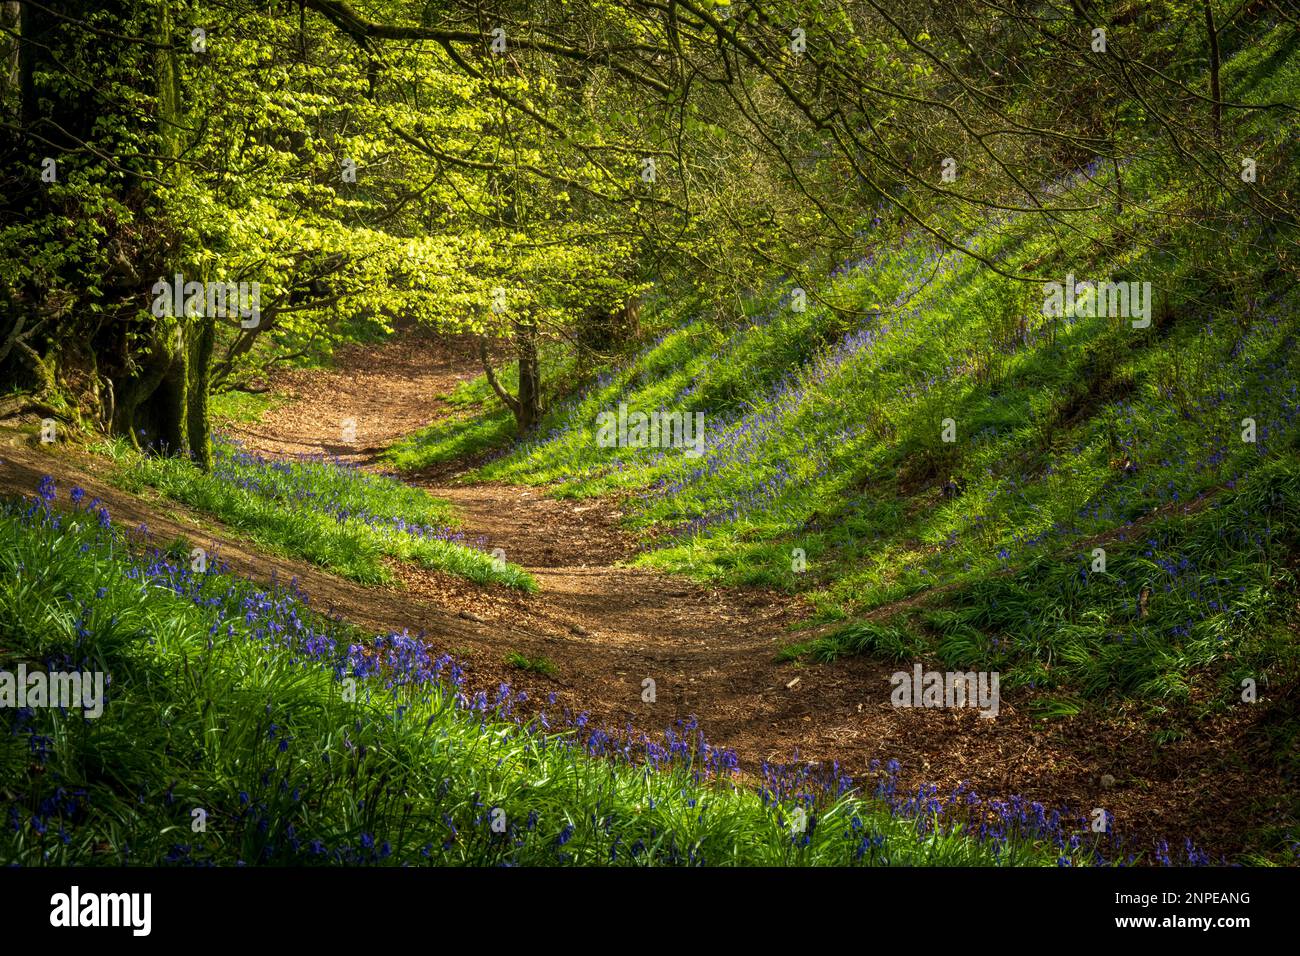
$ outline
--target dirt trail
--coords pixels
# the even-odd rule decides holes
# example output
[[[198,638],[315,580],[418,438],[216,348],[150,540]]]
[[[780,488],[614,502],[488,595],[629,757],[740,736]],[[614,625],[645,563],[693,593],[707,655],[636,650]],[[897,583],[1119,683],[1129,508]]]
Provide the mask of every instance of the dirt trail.
[[[467,337],[451,336],[434,339],[417,335],[407,335],[379,349],[354,343],[338,350],[336,371],[286,370],[275,376],[272,392],[285,400],[256,423],[227,424],[226,431],[243,440],[251,448],[273,456],[326,455],[357,464],[373,466],[376,456],[387,446],[447,413],[450,407],[442,398],[460,382],[480,374],[475,343]],[[349,422],[355,433],[347,436]]]
[[[1000,716],[983,720],[973,711],[894,709],[888,677],[904,666],[860,657],[810,667],[776,662],[775,654],[808,611],[788,594],[700,586],[684,578],[619,565],[637,552],[637,542],[622,529],[619,502],[554,500],[536,487],[426,483],[429,492],[451,500],[470,539],[481,537],[536,575],[542,591],[529,597],[392,562],[401,587],[365,588],[296,561],[264,556],[211,521],[168,502],[129,496],[104,484],[105,462],[89,456],[12,443],[0,449],[0,490],[30,492],[43,473],[79,483],[129,526],[144,520],[156,534],[209,538],[237,572],[260,578],[297,576],[317,607],[375,631],[410,630],[464,662],[471,684],[488,690],[506,681],[551,710],[587,711],[597,724],[657,734],[676,720],[696,716],[709,741],[734,748],[750,772],[763,760],[837,761],[851,773],[863,773],[872,759],[901,761],[904,783],[934,782],[947,790],[964,781],[989,798],[1019,794],[1052,806],[1105,807],[1136,847],[1150,847],[1150,836],[1191,837],[1202,847],[1230,852],[1240,845],[1244,819],[1261,819],[1261,808],[1282,810],[1285,792],[1261,771],[1264,708],[1206,722],[1200,731],[1162,748],[1152,748],[1149,727],[1120,712],[1046,723],[1030,719],[1024,692],[1004,689]],[[371,469],[385,444],[448,412],[439,396],[479,371],[466,342],[406,335],[379,346],[345,350],[333,370],[285,373],[273,385],[290,397],[255,425],[229,428],[250,447],[271,455],[334,454]],[[512,668],[504,660],[512,651],[555,664],[554,678]],[[347,418],[355,418],[357,443],[343,444],[339,429]],[[643,700],[643,681],[655,681],[655,702]],[[1103,774],[1116,778],[1113,787],[1102,788]]]

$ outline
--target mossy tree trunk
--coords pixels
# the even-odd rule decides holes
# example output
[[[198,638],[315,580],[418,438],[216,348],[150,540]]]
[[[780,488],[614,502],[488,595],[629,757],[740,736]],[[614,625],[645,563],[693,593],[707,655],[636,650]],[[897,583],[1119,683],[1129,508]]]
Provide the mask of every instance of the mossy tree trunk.
[[[198,321],[193,338],[188,386],[188,434],[190,455],[195,464],[206,471],[212,468],[212,445],[208,405],[213,354],[216,332],[216,320],[211,316]]]
[[[107,235],[95,246],[98,258],[66,260],[55,275],[44,275],[16,293],[27,310],[26,328],[41,328],[41,339],[34,341],[57,384],[83,370],[87,346],[93,357],[92,382],[101,374],[112,403],[108,429],[142,448],[168,454],[190,453],[204,467],[210,462],[206,391],[215,330],[211,319],[151,315],[154,282],[185,271],[184,250],[170,210],[165,207],[159,184],[174,185],[186,172],[181,164],[183,119],[174,0],[44,0],[20,5],[19,76],[22,128],[16,159],[27,166],[37,189],[6,204],[25,215],[53,223],[104,220],[96,210],[107,193],[124,211],[107,222]],[[138,103],[127,106],[108,92],[125,83],[147,94],[154,107],[153,125],[140,123]],[[39,169],[48,158],[57,161],[58,188],[40,188]],[[86,196],[66,186],[74,170],[86,181]],[[95,172],[104,156],[116,157],[109,173]],[[72,84],[58,79],[71,70],[87,82]],[[77,26],[92,19],[100,28],[92,35]]]
[[[169,317],[154,321],[150,343],[135,355],[137,370],[132,374],[114,382],[115,393],[118,397],[112,429],[115,434],[129,438],[137,447],[165,454],[178,454],[189,447],[188,432],[189,361],[185,337],[185,321]]]

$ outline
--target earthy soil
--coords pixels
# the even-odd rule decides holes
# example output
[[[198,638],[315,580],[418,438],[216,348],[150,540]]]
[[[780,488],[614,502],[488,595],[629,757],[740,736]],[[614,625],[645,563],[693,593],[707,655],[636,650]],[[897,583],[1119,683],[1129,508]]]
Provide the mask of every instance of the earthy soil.
[[[3,430],[0,447],[0,492],[30,493],[43,474],[53,474],[64,491],[73,482],[106,501],[115,520],[131,527],[143,522],[164,541],[179,534],[215,546],[234,571],[260,580],[297,578],[316,607],[374,631],[409,630],[462,661],[473,687],[494,690],[500,681],[528,691],[534,707],[590,713],[593,723],[656,735],[679,719],[695,716],[709,741],[735,749],[748,773],[766,761],[836,761],[851,774],[864,773],[872,760],[899,760],[905,784],[935,783],[947,791],[965,780],[986,798],[1020,795],[1082,814],[1105,807],[1132,851],[1148,850],[1161,835],[1175,848],[1185,835],[1216,855],[1241,849],[1247,826],[1286,818],[1291,788],[1274,770],[1266,741],[1292,693],[1203,722],[1172,744],[1153,744],[1154,727],[1131,707],[1048,722],[1031,719],[1027,692],[1003,690],[1000,715],[985,720],[972,711],[896,709],[890,704],[890,675],[906,666],[858,657],[827,665],[778,663],[775,655],[809,613],[798,597],[762,591],[702,586],[684,578],[626,566],[639,544],[622,526],[622,502],[550,499],[544,489],[491,484],[427,483],[428,490],[453,502],[464,530],[533,572],[542,590],[530,597],[502,587],[488,588],[393,561],[399,587],[364,587],[295,560],[264,554],[208,518],[163,500],[126,494],[105,484],[110,464],[67,446],[39,446],[26,434]],[[440,396],[479,371],[468,342],[405,334],[381,346],[355,347],[341,353],[334,369],[283,373],[272,385],[289,399],[253,426],[230,426],[248,446],[273,455],[332,453],[370,469],[386,444],[449,412]],[[554,664],[554,678],[511,667],[505,660],[512,651]],[[342,421],[355,418],[357,442],[341,441]],[[655,681],[655,702],[643,701],[643,681]]]
[[[325,455],[358,464],[372,464],[379,453],[399,439],[448,414],[451,408],[443,399],[457,384],[481,374],[476,342],[469,336],[445,336],[436,339],[418,334],[404,334],[381,348],[357,344],[346,345],[337,352],[334,371],[287,369],[276,374],[270,391],[282,401],[256,424],[230,423],[224,428],[251,448],[272,456]]]

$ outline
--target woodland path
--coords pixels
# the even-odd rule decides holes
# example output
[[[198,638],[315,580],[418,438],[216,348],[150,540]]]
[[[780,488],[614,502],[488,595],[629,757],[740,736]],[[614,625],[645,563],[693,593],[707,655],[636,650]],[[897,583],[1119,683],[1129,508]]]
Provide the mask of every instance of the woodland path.
[[[31,493],[43,474],[54,474],[63,493],[74,482],[105,501],[115,519],[130,527],[145,521],[154,535],[209,539],[236,572],[258,579],[297,577],[316,607],[375,631],[407,630],[458,659],[472,688],[493,691],[503,682],[528,692],[531,709],[590,713],[591,722],[614,731],[630,727],[653,736],[693,715],[710,743],[735,749],[745,772],[756,774],[761,761],[833,762],[863,778],[872,760],[898,759],[904,785],[934,782],[945,792],[964,782],[985,797],[1021,796],[1082,813],[1105,806],[1135,850],[1151,847],[1150,837],[1192,835],[1204,850],[1230,852],[1241,843],[1240,823],[1284,799],[1286,787],[1259,768],[1266,715],[1219,718],[1168,746],[1152,747],[1149,726],[1116,711],[1048,723],[1030,718],[1021,692],[1004,690],[999,717],[983,720],[972,710],[896,710],[890,703],[889,675],[905,666],[861,657],[808,666],[775,661],[777,650],[798,638],[789,628],[810,614],[798,598],[765,591],[704,586],[681,577],[625,566],[639,546],[621,526],[624,505],[613,500],[558,501],[539,488],[492,484],[456,484],[456,469],[406,479],[453,503],[468,539],[504,552],[538,578],[540,593],[528,596],[393,562],[400,586],[364,587],[298,561],[264,555],[213,520],[167,501],[123,493],[103,480],[111,465],[67,446],[52,451],[0,429],[0,491]],[[225,427],[250,448],[274,456],[330,454],[377,471],[376,455],[399,437],[451,412],[441,397],[480,370],[468,342],[408,333],[380,345],[351,346],[339,352],[334,368],[283,372],[271,384],[286,399],[253,423]],[[507,664],[510,653],[545,659],[557,668],[552,678]],[[643,679],[655,680],[656,702],[642,701]],[[356,442],[341,441],[345,419],[355,419]]]

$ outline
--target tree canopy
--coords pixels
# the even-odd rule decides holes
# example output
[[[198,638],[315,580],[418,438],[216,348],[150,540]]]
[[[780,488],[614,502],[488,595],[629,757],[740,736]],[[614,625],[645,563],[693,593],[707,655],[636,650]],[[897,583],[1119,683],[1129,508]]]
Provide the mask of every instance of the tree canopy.
[[[699,294],[724,311],[763,276],[782,275],[819,300],[818,269],[905,231],[917,231],[1020,282],[1044,278],[988,259],[965,238],[982,219],[1012,213],[1041,217],[1065,245],[1099,243],[1066,214],[1125,202],[1123,169],[1157,155],[1192,203],[1207,190],[1239,199],[1241,208],[1276,225],[1293,223],[1294,206],[1241,166],[1268,145],[1244,141],[1234,118],[1263,111],[1295,113],[1295,103],[1225,100],[1219,88],[1220,38],[1239,43],[1264,16],[1291,18],[1282,3],[1161,0],[1157,3],[961,3],[702,0],[415,2],[408,0],[53,0],[5,3],[4,146],[0,366],[20,387],[18,401],[91,422],[153,448],[187,449],[206,462],[206,396],[212,388],[254,387],[266,370],[363,331],[407,320],[477,333],[488,340],[508,340],[521,363],[517,395],[491,379],[524,432],[536,423],[542,399],[536,355],[541,340],[604,355],[634,337],[640,303],[649,295]],[[258,316],[211,308],[196,316],[152,315],[150,290],[163,279],[258,285]],[[1101,161],[1116,171],[1107,195],[1043,191],[1044,182]],[[1153,210],[1145,241],[1158,241],[1162,210]]]

